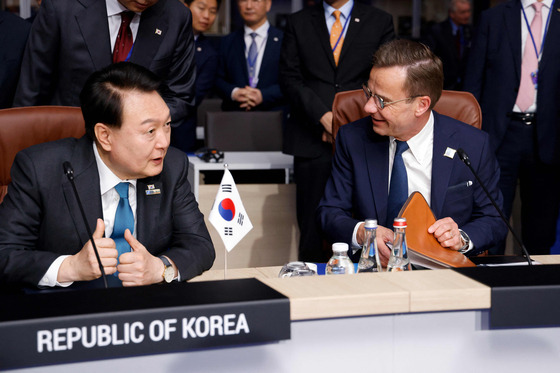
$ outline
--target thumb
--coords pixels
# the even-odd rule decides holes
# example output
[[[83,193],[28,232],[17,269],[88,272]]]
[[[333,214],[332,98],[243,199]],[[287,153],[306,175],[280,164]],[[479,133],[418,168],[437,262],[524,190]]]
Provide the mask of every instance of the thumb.
[[[104,234],[105,230],[105,225],[103,219],[98,218],[97,221],[96,228],[92,236],[95,239],[102,238]]]
[[[133,251],[136,251],[144,248],[142,244],[136,239],[130,231],[129,229],[126,229],[124,235],[125,240],[126,240],[131,247]]]

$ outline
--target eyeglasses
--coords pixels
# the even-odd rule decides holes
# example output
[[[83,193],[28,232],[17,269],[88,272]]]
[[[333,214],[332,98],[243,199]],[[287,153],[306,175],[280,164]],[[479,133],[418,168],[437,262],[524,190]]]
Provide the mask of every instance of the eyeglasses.
[[[384,99],[376,94],[373,94],[365,82],[362,86],[367,102],[371,98],[373,98],[376,105],[380,110],[384,109],[387,106],[403,101],[419,97],[423,96],[421,95],[417,95],[398,100],[393,101],[389,102],[385,102]]]

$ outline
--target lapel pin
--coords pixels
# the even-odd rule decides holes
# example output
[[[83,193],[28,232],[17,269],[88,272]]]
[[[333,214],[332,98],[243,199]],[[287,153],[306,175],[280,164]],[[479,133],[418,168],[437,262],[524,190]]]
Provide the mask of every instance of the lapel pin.
[[[147,196],[161,194],[161,193],[160,189],[148,189],[150,190],[146,190],[145,192]]]
[[[454,158],[456,151],[457,150],[447,147],[446,152],[445,150],[444,156],[449,158],[452,159]]]
[[[200,52],[202,51],[202,48],[201,47],[197,47],[197,51]]]
[[[160,29],[156,28],[155,30],[155,34],[160,35],[162,35],[162,31]]]
[[[276,43],[277,42],[279,41],[278,37],[274,37],[273,39]]]
[[[359,18],[355,18],[354,21],[358,23],[360,22],[360,19]]]
[[[155,185],[154,184],[151,184],[147,185],[147,187],[149,190],[153,190],[155,189]]]

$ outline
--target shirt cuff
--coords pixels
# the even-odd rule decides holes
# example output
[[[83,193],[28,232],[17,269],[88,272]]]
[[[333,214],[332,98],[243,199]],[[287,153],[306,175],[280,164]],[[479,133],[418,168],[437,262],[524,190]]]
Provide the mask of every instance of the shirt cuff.
[[[462,236],[464,235],[469,238],[469,243],[467,247],[464,249],[459,251],[463,254],[466,254],[471,251],[474,247],[474,243],[473,242],[470,238],[467,233],[460,229],[459,230]]]
[[[355,226],[352,237],[352,245],[351,250],[352,248],[352,254],[356,254],[355,253],[363,247],[357,243],[357,233],[360,226],[361,225],[365,223],[363,222],[358,222]]]
[[[231,93],[230,97],[232,101],[236,101],[234,99],[234,93],[241,88],[237,87],[233,89]]]
[[[38,286],[49,287],[53,287],[57,286],[62,287],[67,287],[73,284],[73,282],[69,282],[59,283],[57,280],[59,270],[62,263],[66,258],[71,255],[62,255],[57,258],[50,266],[45,274],[41,280],[39,281]]]

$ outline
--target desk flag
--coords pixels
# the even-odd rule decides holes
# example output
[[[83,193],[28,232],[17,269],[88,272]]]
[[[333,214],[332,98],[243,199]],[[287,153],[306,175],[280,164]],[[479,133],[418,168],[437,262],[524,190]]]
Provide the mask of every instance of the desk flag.
[[[253,226],[243,206],[241,199],[230,171],[226,168],[209,217],[210,222],[218,232],[228,252],[232,250],[239,242],[253,227]]]

